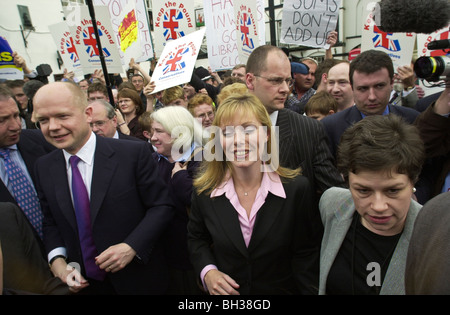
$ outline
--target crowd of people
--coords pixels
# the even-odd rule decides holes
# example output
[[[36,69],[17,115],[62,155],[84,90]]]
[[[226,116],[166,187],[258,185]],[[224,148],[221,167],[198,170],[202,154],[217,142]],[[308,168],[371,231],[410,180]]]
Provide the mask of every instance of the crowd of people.
[[[395,70],[389,54],[374,50],[365,51],[350,61],[333,58],[330,49],[322,61],[307,57],[296,60],[280,47],[266,45],[255,48],[245,63],[219,73],[203,67],[195,68],[190,81],[156,93],[150,73],[132,59],[128,76],[106,80],[100,69],[79,82],[66,70],[62,80],[48,83],[37,80],[20,54],[14,53],[15,64],[24,69],[24,79],[1,82],[0,87],[0,290],[3,294],[101,295],[130,294],[177,295],[306,295],[449,294],[447,226],[450,203],[450,85],[432,97],[424,97],[410,64]],[[332,31],[329,40],[331,47],[336,43],[337,33]]]

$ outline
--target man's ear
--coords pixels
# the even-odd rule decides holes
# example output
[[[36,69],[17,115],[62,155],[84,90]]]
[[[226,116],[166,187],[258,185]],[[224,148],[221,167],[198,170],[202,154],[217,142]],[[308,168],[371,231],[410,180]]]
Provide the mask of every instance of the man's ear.
[[[256,79],[256,77],[251,73],[247,73],[246,76],[245,81],[248,89],[252,91],[253,91],[255,87],[254,86],[254,82]]]
[[[143,131],[143,136],[148,139],[150,140],[151,139],[151,135],[150,132],[149,132],[146,130]]]
[[[87,106],[85,110],[85,114],[87,118],[87,122],[90,123],[92,120],[92,116],[93,110],[92,106]]]

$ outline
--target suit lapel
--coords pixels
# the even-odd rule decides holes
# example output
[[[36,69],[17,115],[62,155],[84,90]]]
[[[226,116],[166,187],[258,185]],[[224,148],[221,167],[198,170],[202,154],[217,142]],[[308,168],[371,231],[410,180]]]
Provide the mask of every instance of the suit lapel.
[[[243,255],[243,256],[248,257],[248,253],[241,230],[237,212],[227,198],[223,195],[212,199],[212,204],[219,221],[223,228],[224,232],[236,247]]]
[[[263,205],[259,210],[256,217],[255,224],[253,230],[251,239],[249,245],[249,250],[250,252],[255,249],[268,234],[269,231],[283,207],[284,199],[281,198],[274,195],[269,192],[269,193]]]
[[[49,172],[54,184],[56,197],[59,207],[66,218],[73,228],[77,230],[75,214],[68,182],[66,162],[63,153],[60,149],[55,155],[54,163],[50,165]]]
[[[113,158],[114,154],[114,150],[100,137],[97,136],[96,147],[94,157],[94,166],[91,187],[91,198],[90,202],[91,210],[91,222],[93,223],[100,209],[102,203],[106,195],[106,193],[112,181],[112,177],[117,166],[118,162]]]
[[[290,152],[292,147],[291,142],[292,144],[292,132],[293,128],[291,128],[289,118],[287,113],[287,109],[283,109],[278,111],[278,115],[276,123],[276,127],[278,127],[279,137],[279,144],[280,160],[284,156],[288,156],[288,152]]]

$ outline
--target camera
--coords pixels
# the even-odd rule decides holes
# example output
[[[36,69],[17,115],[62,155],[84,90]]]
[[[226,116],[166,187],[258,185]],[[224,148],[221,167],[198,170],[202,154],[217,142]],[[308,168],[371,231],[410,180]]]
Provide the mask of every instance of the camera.
[[[436,57],[422,57],[418,58],[414,65],[414,70],[416,74],[419,79],[424,79],[430,82],[437,82],[443,80],[450,80],[450,57],[446,56],[440,56]]]

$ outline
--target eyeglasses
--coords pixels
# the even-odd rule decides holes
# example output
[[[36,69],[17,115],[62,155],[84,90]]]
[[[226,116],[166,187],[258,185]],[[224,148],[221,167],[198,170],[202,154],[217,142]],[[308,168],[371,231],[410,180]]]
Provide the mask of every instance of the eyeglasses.
[[[90,123],[91,128],[95,127],[100,128],[104,126],[107,122],[111,120],[112,119],[109,119],[105,121],[99,121]]]
[[[270,78],[258,75],[254,75],[254,76],[262,78],[266,80],[274,86],[279,86],[284,82],[289,86],[293,83],[293,79],[291,78],[286,78],[276,77]]]
[[[206,119],[207,115],[208,117],[208,118],[212,119],[214,117],[214,113],[213,111],[209,111],[211,112],[203,113],[201,114],[196,117],[203,119],[202,120]]]

